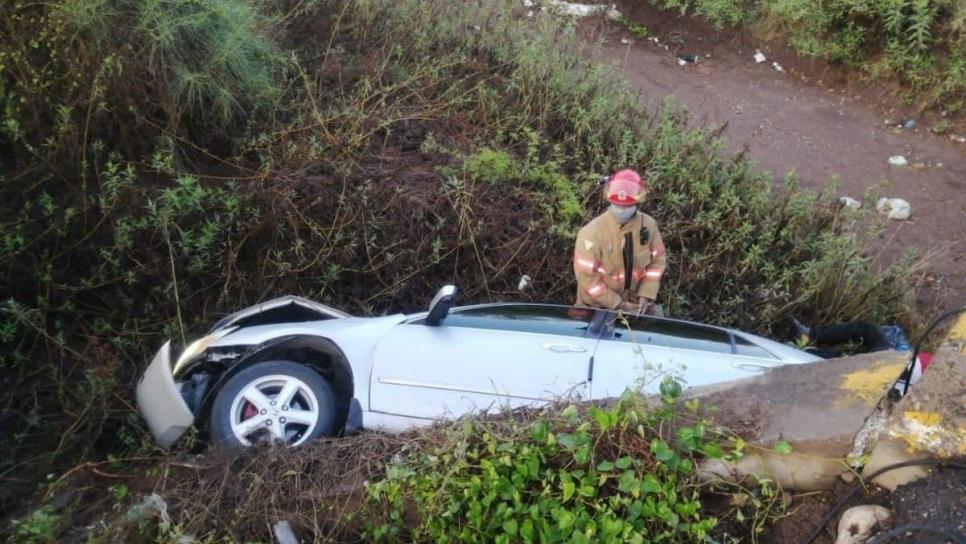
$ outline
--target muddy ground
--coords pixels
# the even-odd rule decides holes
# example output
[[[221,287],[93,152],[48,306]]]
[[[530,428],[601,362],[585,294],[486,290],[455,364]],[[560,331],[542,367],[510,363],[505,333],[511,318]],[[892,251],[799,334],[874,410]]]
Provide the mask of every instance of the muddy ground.
[[[721,128],[726,152],[746,152],[777,179],[794,171],[806,188],[820,188],[833,178],[838,180],[837,194],[861,200],[870,189],[878,196],[904,198],[912,204],[912,217],[907,221],[890,221],[880,238],[878,259],[885,265],[911,248],[930,260],[930,290],[923,293],[922,302],[944,301],[950,305],[966,297],[966,145],[950,138],[966,135],[964,119],[946,119],[951,129],[939,137],[928,130],[944,120],[939,111],[918,115],[911,107],[902,105],[889,88],[868,86],[835,66],[802,57],[777,43],[760,40],[741,30],[717,30],[699,18],[657,10],[645,2],[625,1],[620,6],[621,12],[650,31],[645,40],[612,23],[589,21],[581,27],[593,39],[603,39],[601,59],[618,67],[654,108],[668,98],[685,107],[698,123]],[[887,159],[895,154],[907,157],[908,167],[890,166]],[[697,62],[680,65],[678,55],[699,55]],[[768,59],[759,65],[753,59],[758,48]],[[895,128],[910,119],[916,119],[915,129]],[[865,199],[862,206],[875,208],[875,200]],[[778,62],[785,72],[777,71],[771,62]]]

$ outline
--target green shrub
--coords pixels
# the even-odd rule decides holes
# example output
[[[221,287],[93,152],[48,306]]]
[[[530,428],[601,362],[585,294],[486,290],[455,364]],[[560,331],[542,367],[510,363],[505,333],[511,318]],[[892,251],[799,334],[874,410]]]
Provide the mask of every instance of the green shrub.
[[[376,540],[428,542],[706,542],[717,520],[702,512],[695,475],[695,456],[723,457],[723,450],[706,422],[686,413],[682,422],[675,419],[675,403],[681,387],[667,381],[662,385],[663,404],[655,409],[645,406],[642,397],[629,392],[611,408],[591,407],[581,414],[574,406],[550,410],[521,419],[470,421],[455,425],[433,444],[388,467],[386,477],[368,485],[367,537]],[[677,427],[674,440],[666,434],[671,427]]]
[[[469,177],[491,183],[498,183],[511,181],[518,176],[511,158],[507,152],[484,148],[465,159],[464,167]]]

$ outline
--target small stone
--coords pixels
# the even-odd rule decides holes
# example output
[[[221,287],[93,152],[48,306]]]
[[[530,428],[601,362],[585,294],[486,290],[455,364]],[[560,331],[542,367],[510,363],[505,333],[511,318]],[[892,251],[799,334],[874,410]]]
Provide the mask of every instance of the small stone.
[[[635,43],[631,39],[624,37],[625,38],[621,38],[620,43],[625,45],[629,45],[633,43]]]
[[[781,73],[784,73],[785,71],[783,67],[777,62],[773,62],[773,66],[775,70]]]
[[[888,161],[890,165],[897,166],[906,166],[908,163],[907,159],[901,155],[897,155],[889,157]]]
[[[906,130],[910,130],[915,129],[917,125],[917,121],[914,119],[910,119],[905,122],[903,126]]]
[[[757,64],[761,64],[767,60],[765,55],[759,50],[756,50],[756,52],[754,56],[754,59]]]

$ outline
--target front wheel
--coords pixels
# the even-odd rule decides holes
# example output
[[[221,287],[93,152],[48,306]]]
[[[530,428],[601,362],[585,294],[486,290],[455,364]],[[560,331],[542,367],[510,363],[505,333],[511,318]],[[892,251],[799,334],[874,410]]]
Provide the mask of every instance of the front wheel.
[[[248,446],[262,442],[275,442],[293,446],[298,446],[322,436],[331,436],[335,430],[335,397],[329,384],[319,373],[304,365],[288,361],[267,361],[247,367],[228,380],[216,395],[210,417],[210,431],[215,442],[231,446]]]

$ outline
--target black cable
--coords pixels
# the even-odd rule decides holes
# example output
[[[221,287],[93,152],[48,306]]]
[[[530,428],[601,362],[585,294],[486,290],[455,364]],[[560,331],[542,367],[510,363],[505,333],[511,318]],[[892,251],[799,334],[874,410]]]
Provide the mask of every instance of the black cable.
[[[900,376],[899,381],[904,383],[902,394],[903,397],[909,390],[912,372],[914,366],[923,344],[928,338],[933,329],[940,323],[951,316],[966,312],[966,306],[945,312],[933,320],[920,337],[914,348],[910,361],[907,365],[907,367]]]
[[[901,462],[886,466],[879,469],[863,479],[835,504],[829,512],[822,518],[821,522],[803,542],[802,544],[812,544],[817,538],[842,507],[850,501],[859,491],[865,489],[864,485],[865,481],[871,481],[883,473],[899,468],[911,466],[935,466],[950,467],[962,469],[966,469],[966,462],[955,460],[933,459],[920,459]]]
[[[956,544],[966,544],[966,537],[961,533],[920,524],[912,523],[888,531],[868,540],[865,544],[881,544],[891,541],[897,537],[904,536],[908,532],[917,532],[930,533],[941,537]]]

